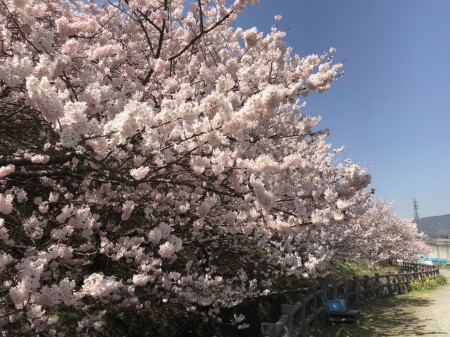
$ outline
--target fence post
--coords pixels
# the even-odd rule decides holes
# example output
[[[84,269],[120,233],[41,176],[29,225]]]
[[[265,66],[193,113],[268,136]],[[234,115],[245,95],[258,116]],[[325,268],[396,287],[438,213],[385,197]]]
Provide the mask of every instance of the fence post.
[[[396,285],[396,292],[397,294],[401,294],[401,289],[399,281],[399,277],[397,273],[395,273],[394,276],[394,281]]]
[[[356,305],[359,305],[360,299],[360,295],[359,297],[360,291],[360,282],[358,277],[357,276],[353,276],[354,287],[355,295],[355,299]]]
[[[408,293],[410,291],[409,286],[409,281],[408,276],[410,275],[406,274],[404,275],[405,287],[405,292]]]
[[[366,302],[368,302],[369,298],[369,280],[368,282],[369,277],[368,275],[364,275],[364,294],[365,292],[364,297]]]
[[[290,336],[293,332],[294,328],[293,324],[292,309],[292,305],[284,304],[282,304],[281,307],[281,313],[282,315],[285,314],[289,316],[288,322],[287,322],[286,326],[289,332],[289,334]]]
[[[275,323],[261,323],[261,333],[262,337],[276,337],[274,336],[275,332]]]
[[[326,288],[322,288],[322,295],[323,293],[321,300],[321,306],[325,309],[322,312],[322,317],[325,317],[326,315],[326,311],[327,307],[326,303],[328,299],[327,289]]]
[[[300,311],[300,323],[302,328],[301,329],[301,333],[299,337],[305,337],[307,336],[308,328],[306,325],[306,314],[305,295],[301,294],[302,295],[299,295],[298,299],[302,304]]]
[[[348,284],[346,281],[342,286],[342,289],[344,298],[348,303]]]
[[[337,285],[335,284],[333,284],[332,291],[332,298],[336,299],[338,297],[337,294]]]
[[[410,283],[410,277],[411,277],[413,282],[414,278],[413,274],[408,274],[410,273],[406,274],[406,286],[407,292],[410,292],[412,289]]]
[[[405,275],[399,275],[400,289],[400,290],[402,293],[406,293],[408,291],[406,290],[405,289],[406,283],[406,279]]]
[[[376,292],[376,297],[379,298],[381,297],[381,290],[380,281],[380,277],[379,273],[376,273],[375,276]]]
[[[387,286],[389,295],[392,295],[392,290],[391,283],[390,274],[389,271],[386,275],[387,281]]]

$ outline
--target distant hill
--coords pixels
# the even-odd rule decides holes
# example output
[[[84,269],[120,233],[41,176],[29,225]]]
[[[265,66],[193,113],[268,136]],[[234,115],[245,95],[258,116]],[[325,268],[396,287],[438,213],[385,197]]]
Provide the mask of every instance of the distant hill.
[[[448,235],[450,238],[450,213],[445,215],[428,217],[421,218],[420,221],[419,230],[427,234],[432,237],[437,237],[440,235]]]

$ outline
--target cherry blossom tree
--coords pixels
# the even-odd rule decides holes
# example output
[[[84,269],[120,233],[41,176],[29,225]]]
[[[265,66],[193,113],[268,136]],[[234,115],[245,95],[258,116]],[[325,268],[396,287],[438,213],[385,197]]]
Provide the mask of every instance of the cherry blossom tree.
[[[356,258],[366,261],[372,267],[374,263],[391,259],[396,259],[415,260],[419,253],[428,252],[427,246],[424,244],[425,234],[419,231],[416,223],[411,219],[400,217],[394,214],[394,204],[381,200],[369,199],[367,203],[369,207],[362,216],[354,219],[342,233],[339,237],[336,237],[333,245],[335,248],[335,256],[349,257],[351,254]]]
[[[91,335],[104,328],[102,317],[111,306],[139,311],[175,302],[190,310],[200,310],[211,316],[249,296],[270,291],[273,278],[280,275],[314,277],[322,273],[335,252],[330,242],[348,228],[347,224],[364,214],[370,180],[367,171],[349,160],[339,163],[326,140],[329,131],[317,128],[320,118],[303,115],[304,98],[310,91],[323,92],[339,77],[341,65],[333,62],[334,48],[328,53],[300,57],[282,42],[285,35],[274,26],[269,34],[233,27],[237,16],[251,0],[222,1],[134,0],[104,3],[54,0],[0,0],[0,303],[0,327],[23,334],[43,333],[58,336],[58,313],[66,307],[81,315],[76,327],[77,335]]]

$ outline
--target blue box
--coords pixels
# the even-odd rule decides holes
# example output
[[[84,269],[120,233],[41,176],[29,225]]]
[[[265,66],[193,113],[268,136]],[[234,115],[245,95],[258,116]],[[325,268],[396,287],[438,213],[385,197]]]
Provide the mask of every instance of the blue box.
[[[347,301],[344,299],[337,299],[333,300],[327,300],[326,304],[327,308],[327,313],[344,313],[348,311],[347,305]]]

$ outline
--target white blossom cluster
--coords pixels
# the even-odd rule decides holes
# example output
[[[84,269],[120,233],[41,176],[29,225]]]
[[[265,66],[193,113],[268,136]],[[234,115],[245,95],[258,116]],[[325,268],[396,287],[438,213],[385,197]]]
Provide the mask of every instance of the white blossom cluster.
[[[40,81],[31,74],[26,80],[26,84],[28,93],[32,106],[41,111],[45,119],[51,123],[56,122],[57,119],[63,117],[64,114],[63,105],[59,98],[57,93],[52,86],[47,77],[43,77]]]
[[[2,178],[10,174],[15,171],[15,166],[12,164],[11,164],[4,166],[0,167],[0,178]]]

